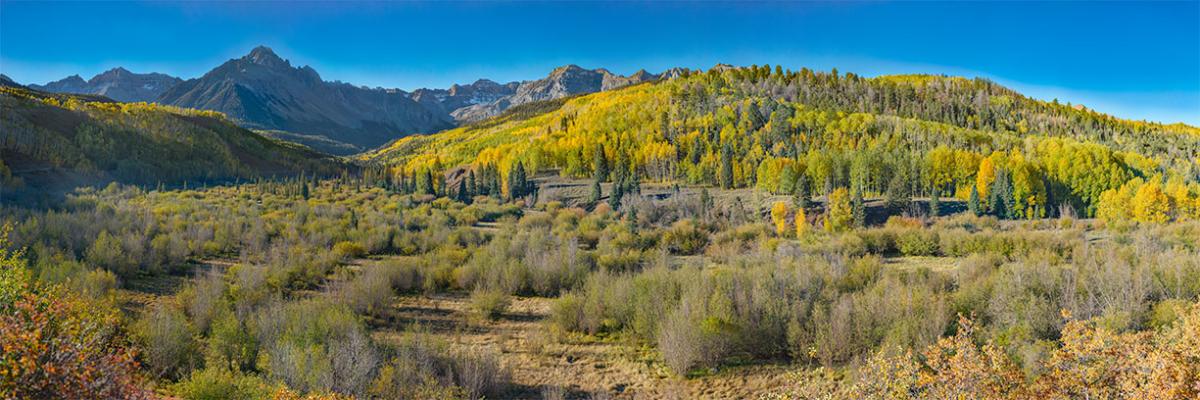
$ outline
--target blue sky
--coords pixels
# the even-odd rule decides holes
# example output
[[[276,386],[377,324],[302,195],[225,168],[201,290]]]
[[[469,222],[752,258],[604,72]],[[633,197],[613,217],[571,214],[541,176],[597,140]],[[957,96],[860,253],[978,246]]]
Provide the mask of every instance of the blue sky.
[[[484,77],[499,81],[531,79],[545,75],[554,66],[570,63],[627,74],[643,68],[653,72],[676,66],[707,68],[715,64],[781,64],[789,68],[837,69],[869,76],[915,72],[987,77],[1036,97],[1079,103],[1126,118],[1200,124],[1200,2],[1034,2],[711,3],[655,2],[565,3],[446,2],[428,3],[131,2],[20,2],[0,0],[0,71],[21,83],[42,83],[76,73],[85,78],[119,65],[136,72],[162,72],[187,78],[197,77],[225,60],[243,55],[261,43],[298,65],[311,65],[327,80],[340,80],[362,85],[403,88],[443,87]]]

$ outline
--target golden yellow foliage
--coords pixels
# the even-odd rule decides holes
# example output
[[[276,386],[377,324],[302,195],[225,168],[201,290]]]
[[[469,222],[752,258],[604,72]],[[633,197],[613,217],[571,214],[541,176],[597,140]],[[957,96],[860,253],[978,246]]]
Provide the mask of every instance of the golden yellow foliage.
[[[787,231],[787,219],[788,207],[786,203],[782,201],[777,201],[773,203],[770,211],[771,217],[775,227],[776,235],[783,236]]]

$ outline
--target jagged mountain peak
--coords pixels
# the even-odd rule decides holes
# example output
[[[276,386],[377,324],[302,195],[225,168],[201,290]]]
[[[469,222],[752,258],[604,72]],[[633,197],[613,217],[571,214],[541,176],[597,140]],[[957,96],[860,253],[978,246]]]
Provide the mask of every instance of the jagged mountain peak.
[[[260,45],[251,50],[243,59],[251,62],[255,64],[271,67],[284,66],[290,68],[291,66],[290,62],[279,57],[273,50],[266,46]]]
[[[118,101],[129,102],[145,102],[154,101],[160,94],[182,81],[178,78],[159,73],[140,74],[131,72],[122,67],[115,67],[85,80],[78,75],[73,75],[57,81],[49,82],[44,85],[29,85],[31,89],[56,93],[89,94],[105,96]]]
[[[391,89],[369,88],[336,81],[324,82],[315,69],[308,66],[294,67],[268,47],[258,46],[241,58],[230,60],[199,78],[186,81],[163,93],[158,100],[163,103],[183,107],[215,110],[223,112],[246,126],[258,129],[288,132],[310,137],[324,137],[318,141],[305,143],[336,154],[345,154],[377,146],[407,134],[432,132],[453,126],[449,117],[432,111],[418,104],[403,91]]]

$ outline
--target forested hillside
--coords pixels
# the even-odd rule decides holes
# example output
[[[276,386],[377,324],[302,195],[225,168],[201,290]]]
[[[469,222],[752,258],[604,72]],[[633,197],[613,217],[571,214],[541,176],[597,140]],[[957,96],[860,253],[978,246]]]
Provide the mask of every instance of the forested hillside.
[[[979,212],[991,212],[1007,218],[1040,218],[1070,210],[1086,216],[1156,220],[1200,217],[1200,129],[1180,124],[1169,125],[1123,120],[1075,106],[1031,99],[987,80],[917,75],[868,78],[836,72],[786,71],[766,67],[718,68],[662,82],[542,104],[536,113],[524,110],[438,134],[404,138],[362,157],[389,165],[396,177],[418,177],[465,165],[474,170],[495,170],[507,194],[510,173],[518,164],[530,173],[553,170],[562,176],[616,181],[617,175],[595,173],[601,169],[623,173],[622,181],[674,182],[727,188],[748,187],[803,197],[827,195],[842,187],[859,196],[888,198],[890,204],[904,204],[913,196],[952,197],[972,202]]]
[[[56,95],[4,85],[0,90],[0,158],[1,199],[5,201],[22,199],[33,200],[87,185],[102,185],[112,181],[142,185],[194,185],[265,177],[307,174],[334,175],[346,168],[345,164],[308,149],[268,138],[236,126],[219,113],[140,103],[117,103],[102,97]]]

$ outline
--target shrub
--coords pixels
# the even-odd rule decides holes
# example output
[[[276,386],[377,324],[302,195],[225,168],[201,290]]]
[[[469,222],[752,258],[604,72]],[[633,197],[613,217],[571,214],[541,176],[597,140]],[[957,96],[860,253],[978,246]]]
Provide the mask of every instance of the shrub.
[[[142,350],[141,357],[153,375],[158,377],[175,378],[185,376],[191,369],[197,360],[195,356],[198,346],[193,339],[194,333],[183,312],[171,306],[161,303],[154,306],[139,319],[132,327],[133,335]]]
[[[119,318],[116,311],[61,295],[57,289],[33,282],[21,252],[8,251],[7,227],[0,227],[0,349],[0,398],[44,398],[67,399],[111,398],[134,399],[151,398],[142,388],[132,352],[126,349],[115,331]]]
[[[923,229],[911,229],[902,232],[898,235],[896,240],[899,251],[906,256],[930,256],[937,255],[939,248],[938,234],[932,231]]]
[[[668,230],[663,234],[663,242],[673,254],[686,255],[690,255],[699,254],[709,242],[708,234],[697,226],[690,220],[683,220],[676,223]]]
[[[363,257],[366,253],[366,249],[361,245],[355,242],[347,241],[342,241],[334,245],[332,251],[334,255],[343,260],[346,260]]]
[[[379,265],[364,266],[363,271],[341,287],[337,293],[342,302],[348,305],[359,314],[378,314],[386,307],[393,294],[393,282],[392,275],[403,271],[390,269]]]
[[[502,291],[486,289],[477,289],[470,295],[470,308],[476,316],[490,320],[498,319],[507,309],[511,302],[508,295]]]
[[[581,330],[581,320],[583,317],[583,306],[578,296],[574,293],[566,293],[557,299],[552,303],[549,318],[552,325],[564,331],[573,332]]]
[[[468,399],[481,399],[489,395],[497,395],[503,392],[509,379],[507,373],[501,365],[499,356],[494,350],[472,347],[455,353],[454,366],[454,375],[457,379],[457,385],[463,389]]]
[[[203,370],[194,371],[188,378],[172,386],[171,391],[178,397],[191,400],[258,399],[271,399],[272,387],[257,376],[212,366]]]

